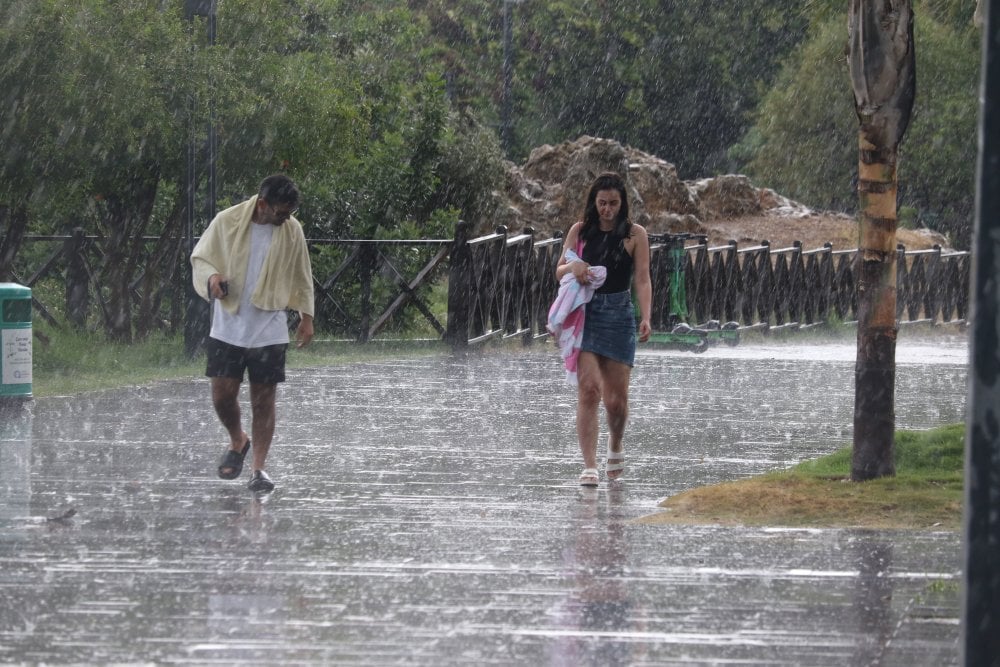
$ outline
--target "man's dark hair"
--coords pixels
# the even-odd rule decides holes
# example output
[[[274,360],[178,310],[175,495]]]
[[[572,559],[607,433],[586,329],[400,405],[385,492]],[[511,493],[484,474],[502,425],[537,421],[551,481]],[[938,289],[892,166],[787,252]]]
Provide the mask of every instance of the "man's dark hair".
[[[299,203],[299,192],[295,183],[287,176],[283,174],[274,174],[265,178],[260,184],[259,189],[258,196],[269,204],[283,204],[295,209]]]

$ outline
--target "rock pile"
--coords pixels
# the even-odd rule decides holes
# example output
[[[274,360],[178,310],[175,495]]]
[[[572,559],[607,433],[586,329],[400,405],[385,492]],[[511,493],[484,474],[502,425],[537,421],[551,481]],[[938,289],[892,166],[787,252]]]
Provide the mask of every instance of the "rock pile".
[[[675,166],[661,159],[611,140],[584,136],[555,146],[544,145],[533,150],[524,165],[510,165],[505,196],[507,204],[499,219],[511,232],[530,227],[543,236],[566,230],[581,217],[585,197],[591,182],[600,173],[610,171],[627,176],[632,218],[653,233],[674,232],[704,233],[709,221],[770,212],[782,216],[807,217],[813,213],[809,208],[781,196],[769,189],[755,187],[746,176],[728,175],[691,181],[679,180]]]

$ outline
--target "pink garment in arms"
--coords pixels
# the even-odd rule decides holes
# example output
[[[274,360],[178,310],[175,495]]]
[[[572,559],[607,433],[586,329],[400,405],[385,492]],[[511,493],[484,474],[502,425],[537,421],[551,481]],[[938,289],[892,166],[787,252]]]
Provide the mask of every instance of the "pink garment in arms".
[[[590,281],[586,284],[580,284],[571,272],[567,272],[560,281],[560,285],[556,298],[550,308],[548,315],[547,329],[556,339],[567,373],[567,380],[573,385],[577,384],[577,366],[583,334],[585,315],[585,304],[591,300],[595,291],[603,284],[606,278],[606,268],[602,266],[594,266],[589,269]],[[579,256],[571,250],[566,251],[566,262],[580,261]]]

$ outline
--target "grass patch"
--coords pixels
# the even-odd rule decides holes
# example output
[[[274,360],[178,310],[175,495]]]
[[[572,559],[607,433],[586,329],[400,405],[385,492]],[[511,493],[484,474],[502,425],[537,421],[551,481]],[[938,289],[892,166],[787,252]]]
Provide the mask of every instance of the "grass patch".
[[[101,334],[68,330],[46,330],[42,331],[49,342],[45,344],[36,339],[33,344],[32,393],[38,398],[144,384],[164,380],[202,377],[205,369],[204,352],[192,357],[186,354],[182,336],[155,335],[143,341],[130,344],[114,344]],[[289,368],[336,365],[403,355],[435,354],[447,350],[443,343],[376,342],[363,345],[347,341],[314,340],[312,344],[302,349],[295,348],[294,342],[290,345],[287,362]]]
[[[852,448],[846,447],[828,456],[805,462],[787,470],[685,491],[661,502],[664,511],[636,520],[647,524],[708,523],[755,526],[900,528],[911,529],[960,530],[963,492],[964,425],[957,424],[926,431],[897,431],[895,442],[896,476],[858,483],[849,481]]]
[[[37,339],[33,342],[32,359],[32,390],[35,397],[71,394],[113,387],[143,384],[156,380],[192,377],[203,371],[204,360],[193,359],[184,353],[182,340],[178,337],[155,335],[142,342],[133,344],[119,344],[110,342],[101,334],[68,330],[53,331],[49,330],[44,333],[50,342],[43,344]]]

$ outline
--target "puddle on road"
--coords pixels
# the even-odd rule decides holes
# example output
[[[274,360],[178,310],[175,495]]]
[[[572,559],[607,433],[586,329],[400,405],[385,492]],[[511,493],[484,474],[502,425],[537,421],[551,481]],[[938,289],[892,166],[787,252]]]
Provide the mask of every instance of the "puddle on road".
[[[5,421],[0,434],[0,584],[7,602],[0,610],[0,662],[212,662],[324,664],[448,663],[597,664],[739,662],[743,664],[863,664],[878,658],[897,664],[956,664],[959,538],[952,533],[928,533],[639,526],[627,520],[654,510],[658,498],[685,488],[779,468],[832,450],[850,441],[854,360],[841,350],[785,349],[783,356],[724,347],[702,355],[642,352],[637,360],[627,441],[627,483],[587,491],[574,484],[580,467],[572,420],[575,401],[554,355],[536,353],[393,360],[319,369],[297,369],[279,394],[279,426],[270,464],[279,489],[262,503],[241,486],[212,477],[222,439],[202,381],[174,382],[104,394],[35,401],[28,423]],[[935,363],[900,363],[897,375],[897,427],[921,429],[964,418],[965,369],[956,350],[938,351]],[[78,513],[62,523],[45,520],[71,507]]]

